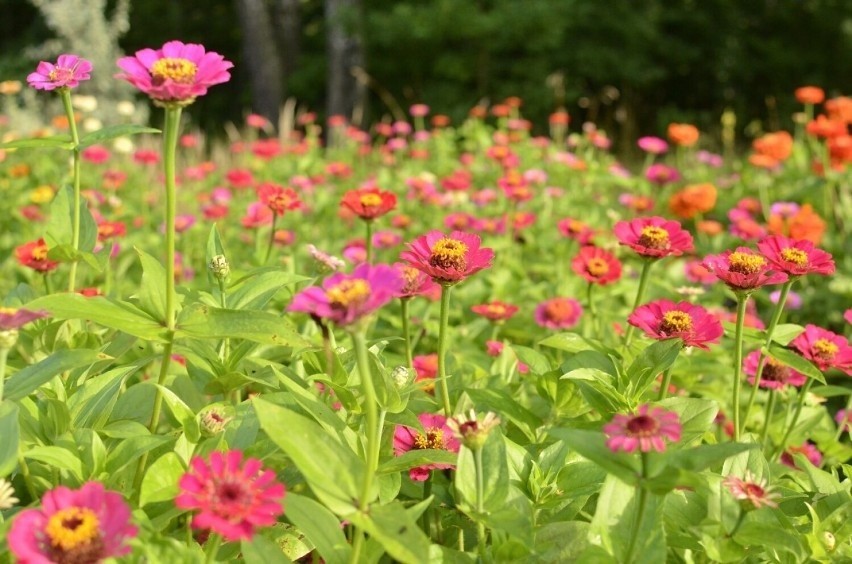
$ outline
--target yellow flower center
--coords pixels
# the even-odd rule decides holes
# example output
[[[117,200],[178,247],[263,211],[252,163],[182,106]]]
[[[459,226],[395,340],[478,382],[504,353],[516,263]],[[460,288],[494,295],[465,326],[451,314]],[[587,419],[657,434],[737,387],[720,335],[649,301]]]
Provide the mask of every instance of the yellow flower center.
[[[99,520],[91,509],[83,507],[68,507],[58,511],[51,516],[45,528],[45,532],[52,547],[67,552],[83,545],[92,543],[100,537]]]
[[[826,339],[819,339],[813,343],[813,349],[815,353],[815,356],[825,360],[830,360],[834,358],[839,349],[836,344]]]
[[[378,194],[374,193],[368,193],[360,196],[360,202],[363,206],[368,207],[375,207],[380,206],[382,202],[382,198]]]
[[[639,239],[639,243],[644,246],[653,249],[662,249],[666,248],[669,242],[669,233],[664,228],[653,226],[647,226],[642,229]]]
[[[692,330],[693,326],[693,322],[691,317],[688,313],[681,311],[669,311],[663,315],[663,319],[661,325],[661,329],[667,333],[678,333]]]
[[[34,189],[31,195],[31,201],[35,203],[44,203],[48,202],[52,199],[54,195],[54,191],[52,187],[46,185],[42,185]]]
[[[452,268],[458,270],[464,270],[467,265],[466,256],[468,249],[466,244],[461,241],[452,238],[444,237],[436,242],[433,247],[430,259],[430,265],[447,269]]]
[[[753,274],[758,272],[765,265],[766,261],[762,256],[754,254],[742,252],[734,252],[729,255],[729,270],[733,272],[744,274]]]
[[[154,80],[155,84],[160,84],[168,80],[181,84],[190,84],[194,81],[197,70],[196,64],[186,59],[180,58],[163,58],[154,62],[151,67],[151,73]]]
[[[609,265],[604,259],[600,258],[593,258],[587,261],[587,270],[592,276],[599,277],[604,275],[609,272]]]
[[[17,308],[4,307],[0,307],[0,314],[13,315],[17,312]]]
[[[488,311],[491,315],[500,316],[504,315],[506,312],[506,307],[502,304],[493,303],[488,305]]]
[[[806,253],[800,249],[794,248],[786,248],[781,251],[781,256],[785,261],[793,263],[801,267],[808,265],[808,257]]]
[[[426,434],[418,434],[414,441],[414,446],[416,450],[429,449],[445,449],[443,434],[443,430],[434,427],[426,429]]]
[[[42,244],[34,247],[32,251],[32,255],[33,259],[40,261],[47,259],[48,251],[47,246]]]
[[[367,281],[362,279],[356,279],[352,280],[345,280],[330,289],[326,291],[326,295],[332,305],[346,307],[363,303],[370,294],[371,288]]]

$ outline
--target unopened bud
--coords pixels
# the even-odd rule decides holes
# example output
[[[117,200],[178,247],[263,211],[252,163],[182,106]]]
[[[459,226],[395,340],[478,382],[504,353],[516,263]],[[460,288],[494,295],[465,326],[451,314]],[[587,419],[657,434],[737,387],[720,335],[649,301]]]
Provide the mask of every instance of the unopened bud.
[[[406,366],[396,366],[391,373],[391,378],[398,389],[403,389],[411,383],[412,379],[412,372]]]
[[[830,532],[824,531],[822,535],[822,541],[825,547],[828,552],[834,552],[836,545],[836,537]]]
[[[481,422],[479,421],[475,412],[471,410],[468,416],[459,416],[451,418],[447,420],[447,426],[451,429],[467,448],[475,451],[481,449],[484,445],[493,429],[500,424],[500,419],[494,412],[487,412]]]
[[[223,255],[216,255],[211,260],[208,267],[215,277],[219,280],[224,280],[230,275],[230,266],[227,258]]]
[[[211,407],[200,413],[200,421],[202,433],[208,436],[213,436],[219,434],[224,431],[227,425],[233,418],[225,414],[223,409],[216,407]]]

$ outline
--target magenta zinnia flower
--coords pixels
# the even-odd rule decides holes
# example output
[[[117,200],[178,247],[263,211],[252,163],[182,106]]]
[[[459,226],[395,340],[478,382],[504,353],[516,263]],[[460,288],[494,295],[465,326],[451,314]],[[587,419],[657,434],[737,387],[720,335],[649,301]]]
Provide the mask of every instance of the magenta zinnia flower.
[[[638,139],[637,144],[639,148],[647,153],[657,155],[665,153],[668,149],[668,143],[664,140],[660,138],[652,136],[646,136]]]
[[[14,308],[0,307],[0,331],[5,331],[17,329],[26,324],[37,319],[43,318],[48,316],[47,311],[34,311],[21,308]]]
[[[742,290],[753,290],[766,285],[778,284],[787,281],[786,273],[776,271],[765,256],[746,247],[738,247],[733,251],[729,250],[719,255],[709,255],[702,261],[701,265],[709,270],[719,279],[735,291]]]
[[[394,452],[397,457],[409,451],[427,449],[446,450],[457,453],[461,447],[453,432],[447,425],[447,419],[443,415],[435,414],[419,414],[418,419],[423,428],[423,432],[403,425],[397,425],[394,434]],[[409,472],[410,478],[415,481],[424,481],[429,477],[431,469],[447,469],[456,467],[451,464],[430,464],[413,468]]]
[[[432,279],[428,275],[414,267],[403,263],[394,263],[394,266],[402,277],[404,283],[395,297],[402,298],[411,298],[420,295],[427,296],[432,294],[438,287]]]
[[[340,326],[350,325],[377,310],[399,294],[403,286],[403,279],[398,270],[386,265],[371,265],[364,263],[355,268],[351,275],[337,273],[323,281],[322,287],[314,286],[305,289],[295,296],[287,311],[307,312],[312,315],[330,320]]]
[[[614,227],[614,232],[620,243],[629,247],[642,256],[659,258],[671,255],[677,256],[693,250],[693,239],[691,234],[683,229],[679,222],[656,216],[632,219],[631,221],[619,221]]]
[[[733,475],[727,476],[722,482],[735,499],[739,501],[742,507],[746,510],[758,509],[763,506],[774,508],[779,505],[774,501],[780,497],[777,493],[772,492],[765,479],[759,480],[754,477],[750,472],[746,472],[744,479]]]
[[[30,86],[36,89],[50,91],[60,88],[74,88],[82,81],[89,80],[92,69],[92,63],[73,54],[64,54],[59,56],[56,65],[42,60],[38,65],[36,71],[28,75],[27,81]]]
[[[675,442],[681,439],[681,425],[677,414],[658,407],[651,407],[646,404],[639,407],[634,415],[617,414],[613,417],[612,421],[603,427],[603,431],[611,437],[607,440],[607,446],[614,452],[622,451],[627,452],[634,452],[637,448],[642,452],[648,452],[654,450],[663,453],[666,449],[665,439]]]
[[[574,327],[578,322],[583,312],[581,305],[576,299],[564,297],[554,297],[538,304],[534,313],[535,320],[538,325],[550,329],[568,329]]]
[[[584,246],[572,260],[572,269],[590,283],[601,285],[606,285],[618,281],[622,273],[622,267],[620,261],[611,253],[601,248],[593,246]]]
[[[164,44],[160,50],[144,49],[136,52],[135,56],[120,58],[117,64],[125,72],[116,76],[127,81],[156,101],[167,103],[187,104],[192,102],[199,96],[205,95],[210,86],[226,82],[230,79],[229,69],[233,67],[233,63],[224,59],[223,55],[213,52],[207,52],[201,44],[185,44],[180,41],[171,41]]]
[[[249,458],[243,462],[242,452],[234,450],[226,453],[214,452],[209,455],[209,462],[200,457],[194,457],[191,462],[191,470],[183,475],[179,482],[182,493],[175,498],[175,505],[181,509],[200,510],[192,519],[192,528],[210,530],[221,535],[229,542],[252,538],[256,528],[272,526],[283,512],[282,501],[285,494],[285,486],[277,481],[274,471],[262,469],[260,460]]]
[[[660,340],[672,338],[678,338],[682,340],[684,346],[694,346],[708,350],[708,344],[718,343],[723,333],[723,328],[718,318],[701,306],[684,301],[677,303],[664,299],[648,303],[639,307],[631,313],[628,319],[628,323],[642,330],[652,338]]]
[[[131,511],[120,494],[105,490],[103,484],[96,482],[87,482],[78,491],[61,486],[45,493],[42,499],[42,508],[24,510],[14,519],[7,539],[10,551],[21,563],[95,563],[111,557],[121,557],[131,550],[126,541],[136,536],[137,528],[130,523]]]
[[[433,230],[409,244],[409,249],[401,253],[400,257],[414,267],[430,276],[438,283],[445,285],[451,285],[462,281],[471,275],[490,266],[494,256],[493,250],[489,248],[480,248],[481,240],[479,236],[455,230],[446,236],[441,231]]]
[[[831,254],[815,247],[813,242],[805,240],[796,240],[780,235],[774,235],[761,240],[758,244],[758,249],[776,269],[790,276],[800,276],[809,274],[832,275],[835,271],[835,264]]]
[[[836,368],[848,374],[852,374],[852,348],[844,337],[830,331],[808,323],[804,331],[789,344],[805,358],[815,363],[820,370],[824,371],[832,368]]]
[[[759,386],[763,388],[779,390],[783,389],[788,385],[798,387],[804,384],[806,380],[806,376],[786,365],[779,362],[772,358],[766,358],[764,365],[761,371],[761,376]],[[757,369],[761,355],[761,351],[753,351],[743,360],[743,370],[748,376],[748,382],[754,385]]]
[[[793,457],[796,454],[804,454],[808,461],[816,467],[820,467],[823,459],[823,455],[817,447],[812,443],[807,441],[799,446],[791,446],[781,455],[780,459],[781,463],[792,468],[798,468],[795,464]]]

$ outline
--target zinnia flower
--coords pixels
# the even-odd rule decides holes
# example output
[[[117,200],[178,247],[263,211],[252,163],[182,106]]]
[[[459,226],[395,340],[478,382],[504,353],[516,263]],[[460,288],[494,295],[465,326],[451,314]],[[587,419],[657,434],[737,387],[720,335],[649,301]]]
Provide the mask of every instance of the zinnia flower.
[[[642,452],[648,452],[652,450],[663,453],[666,449],[665,439],[674,442],[679,441],[681,437],[681,425],[677,414],[658,407],[654,407],[644,404],[638,408],[634,415],[617,414],[613,417],[612,421],[603,427],[603,431],[610,437],[607,441],[608,448],[612,451],[634,452],[637,448]]]
[[[233,67],[233,63],[224,59],[223,55],[213,52],[207,52],[203,46],[198,44],[185,44],[179,40],[165,43],[159,51],[148,48],[137,51],[135,56],[120,58],[117,64],[125,72],[116,76],[128,82],[158,102],[169,104],[188,105],[198,97],[206,94],[209,87],[226,82],[230,79],[229,69]]]
[[[803,240],[796,240],[780,235],[774,235],[761,240],[757,245],[759,250],[774,267],[792,277],[809,274],[832,275],[835,271],[835,264],[831,254],[816,247],[811,241]]]
[[[508,320],[518,312],[519,308],[515,305],[507,303],[497,300],[488,303],[472,306],[471,310],[475,313],[482,316],[491,321],[500,322]]]
[[[815,86],[803,86],[798,88],[794,91],[794,95],[797,100],[798,101],[803,104],[810,104],[812,105],[822,103],[826,97],[823,89]]]
[[[582,248],[572,261],[572,269],[589,282],[594,284],[605,285],[616,281],[620,279],[622,271],[621,264],[616,257],[607,251],[601,248],[592,246],[587,246]]]
[[[347,191],[344,195],[340,205],[365,220],[372,220],[382,216],[393,210],[397,204],[397,197],[391,192],[374,187],[360,189]]]
[[[52,91],[58,88],[74,88],[82,81],[89,80],[93,66],[91,62],[71,54],[64,54],[59,56],[56,65],[42,60],[38,65],[36,71],[28,75],[27,81],[30,86],[38,90]]]
[[[256,192],[259,201],[265,205],[275,214],[279,216],[283,215],[288,211],[299,209],[302,204],[296,191],[291,188],[268,182],[264,182],[257,187]]]
[[[17,329],[26,324],[37,319],[43,318],[49,315],[47,311],[34,311],[22,308],[16,308],[0,307],[0,331],[5,331]]]
[[[717,189],[712,183],[702,183],[687,186],[672,195],[669,201],[669,208],[674,214],[683,219],[690,219],[694,217],[698,214],[703,214],[713,209],[716,203],[717,197]]]
[[[723,333],[723,328],[718,318],[701,306],[684,301],[677,303],[667,300],[658,300],[636,308],[629,316],[628,323],[642,330],[650,337],[659,340],[674,338],[680,338],[683,342],[683,346],[694,346],[707,350],[709,344],[718,343]]]
[[[405,453],[414,450],[432,449],[456,452],[460,451],[460,443],[455,437],[451,428],[447,426],[447,418],[437,414],[420,414],[418,419],[423,428],[423,431],[397,424],[394,434],[394,452],[397,457]],[[425,481],[429,476],[432,469],[444,469],[455,468],[454,464],[428,464],[414,468],[409,471],[410,478],[415,481]]]
[[[791,446],[782,454],[780,459],[781,463],[793,468],[797,468],[792,455],[799,454],[804,454],[811,464],[812,464],[816,467],[820,467],[822,462],[823,456],[817,447],[812,443],[806,441],[806,442],[799,446]]]
[[[427,274],[413,267],[403,263],[396,263],[392,266],[397,269],[403,279],[403,285],[396,297],[401,298],[411,298],[420,295],[427,296],[432,295],[435,290],[438,286]]]
[[[226,453],[214,452],[209,455],[209,462],[198,456],[194,457],[190,464],[191,469],[180,478],[179,485],[182,493],[175,498],[175,504],[179,509],[200,510],[192,519],[192,528],[210,530],[221,535],[226,541],[235,541],[252,538],[256,528],[272,526],[283,512],[282,501],[285,494],[285,486],[276,481],[275,473],[270,470],[263,470],[260,460],[249,458],[243,462],[242,452],[233,450]]]
[[[678,170],[673,167],[661,163],[657,163],[648,167],[645,173],[645,178],[650,182],[659,186],[678,181],[681,176]]]
[[[746,472],[744,479],[731,475],[727,476],[722,482],[735,499],[739,501],[743,509],[747,511],[760,508],[764,506],[774,508],[779,505],[774,501],[780,497],[777,493],[771,492],[771,489],[767,487],[767,483],[766,479],[758,480],[749,472]]]
[[[120,494],[105,490],[103,484],[96,482],[87,482],[78,491],[61,486],[44,493],[41,508],[27,509],[18,514],[13,522],[7,538],[9,549],[19,562],[34,563],[96,563],[108,558],[123,556],[131,550],[126,541],[136,536],[137,528],[130,523],[131,511]]]
[[[536,308],[534,315],[536,323],[544,328],[553,329],[568,329],[574,327],[578,322],[583,313],[583,309],[578,301],[572,298],[562,297],[555,297],[540,303]]]
[[[784,389],[788,384],[792,386],[798,387],[804,384],[806,380],[806,376],[786,365],[768,356],[764,362],[761,374],[759,385],[762,388],[780,390]],[[761,351],[754,351],[747,355],[743,362],[743,370],[748,376],[748,382],[753,385],[755,380],[757,369],[761,356]]]
[[[650,136],[646,136],[638,139],[637,144],[640,149],[647,153],[657,155],[665,153],[668,149],[668,143],[664,140],[658,137]]]
[[[807,324],[803,332],[789,344],[799,352],[802,356],[816,364],[820,370],[825,371],[831,368],[836,368],[848,374],[852,374],[852,348],[844,337],[812,324]]]
[[[651,257],[678,256],[693,249],[693,239],[691,234],[683,229],[679,222],[656,216],[653,217],[637,218],[630,221],[619,221],[614,227],[614,232],[620,244],[628,246],[642,256]]]
[[[356,322],[377,310],[396,296],[403,286],[403,279],[397,270],[387,265],[376,265],[360,264],[351,275],[337,273],[324,280],[321,287],[315,286],[307,288],[296,295],[287,311],[303,312],[330,320],[341,326],[346,326]]]
[[[686,147],[694,145],[698,140],[700,135],[699,130],[692,124],[670,123],[667,129],[667,133],[668,137],[674,144]]]
[[[48,259],[48,248],[43,238],[36,241],[29,242],[16,248],[16,254],[19,264],[33,269],[39,272],[45,273],[55,269],[59,263]]]
[[[709,255],[702,261],[701,265],[715,274],[717,278],[725,283],[734,291],[743,290],[753,290],[762,286],[782,283],[786,281],[788,277],[785,273],[775,271],[765,256],[745,247],[738,247],[733,251],[729,250],[719,255]]]
[[[579,244],[584,246],[590,244],[594,234],[594,230],[587,224],[578,220],[570,218],[566,218],[557,222],[557,228],[564,237],[576,240]]]
[[[446,236],[441,231],[433,230],[409,244],[409,249],[399,256],[413,267],[424,272],[442,285],[451,285],[462,281],[471,275],[490,266],[494,256],[493,250],[489,248],[480,248],[481,240],[479,236],[455,230]]]

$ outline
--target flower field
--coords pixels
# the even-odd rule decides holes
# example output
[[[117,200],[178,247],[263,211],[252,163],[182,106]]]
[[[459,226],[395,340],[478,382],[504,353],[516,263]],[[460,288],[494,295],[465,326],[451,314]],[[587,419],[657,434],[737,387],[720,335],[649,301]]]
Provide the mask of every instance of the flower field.
[[[41,63],[24,85],[62,102],[64,113],[41,132],[14,131],[0,113],[0,265],[0,562],[408,562],[852,562],[852,384],[852,243],[852,99],[807,86],[789,94],[803,104],[793,131],[762,132],[740,153],[730,118],[713,134],[682,123],[636,140],[637,162],[618,162],[605,131],[557,110],[546,125],[525,121],[520,97],[476,108],[459,124],[421,104],[410,107],[410,121],[381,122],[364,131],[333,115],[322,126],[309,111],[292,112],[279,131],[258,114],[208,137],[191,127],[195,101],[230,79],[232,63],[199,45],[173,41],[119,60],[115,69],[92,68],[83,53]],[[82,106],[75,89],[95,73],[115,74],[153,102],[156,129],[127,123],[83,128],[96,113]]]

